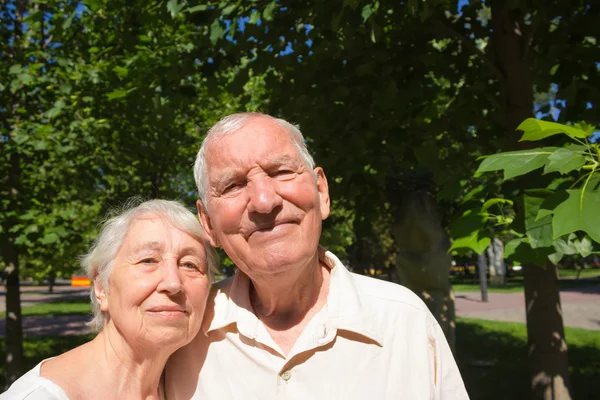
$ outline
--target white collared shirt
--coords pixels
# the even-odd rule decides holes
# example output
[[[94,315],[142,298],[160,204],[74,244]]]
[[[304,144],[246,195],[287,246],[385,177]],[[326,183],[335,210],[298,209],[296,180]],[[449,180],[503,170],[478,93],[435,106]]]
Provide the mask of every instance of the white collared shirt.
[[[214,315],[206,331],[206,337],[200,337],[174,355],[167,368],[167,399],[191,398],[200,399],[407,399],[411,400],[430,399],[469,399],[459,371],[440,327],[423,302],[411,291],[399,285],[350,273],[333,253],[327,252],[326,256],[332,265],[329,292],[326,305],[311,319],[287,356],[280,349],[261,322],[253,313],[249,298],[249,278],[239,271],[234,278],[217,283],[214,288]]]

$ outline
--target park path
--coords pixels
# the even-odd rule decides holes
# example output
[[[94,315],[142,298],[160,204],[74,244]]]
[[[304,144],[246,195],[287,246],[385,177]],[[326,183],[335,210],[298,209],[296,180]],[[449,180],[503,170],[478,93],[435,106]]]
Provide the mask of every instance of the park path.
[[[91,329],[85,323],[90,320],[90,316],[84,315],[67,315],[65,316],[46,317],[42,316],[29,316],[23,318],[23,333],[27,336],[45,336],[80,335],[92,333]],[[22,307],[26,307],[44,303],[77,299],[89,299],[89,287],[73,287],[63,284],[54,287],[54,293],[50,294],[46,286],[21,286],[21,299]],[[0,312],[5,312],[6,307],[4,286],[0,292]],[[5,326],[6,322],[3,317],[0,321],[0,336],[5,335]]]
[[[455,297],[456,314],[461,317],[500,321],[521,322],[526,323],[525,300],[524,293],[488,293],[488,303],[481,302],[481,292],[456,292]],[[563,313],[564,326],[596,330],[600,330],[600,284],[574,289],[561,289],[561,302]]]
[[[524,293],[503,294],[499,293],[488,293],[488,303],[481,302],[481,294],[477,292],[456,292],[455,297],[457,315],[461,317],[526,323]],[[574,289],[567,289],[561,290],[561,299],[565,326],[582,328],[594,330],[600,330],[600,284]],[[35,316],[23,318],[23,326],[24,334],[28,336],[59,335],[78,335],[92,333],[86,323],[91,317],[83,315],[49,317]],[[89,288],[75,288],[65,285],[55,286],[55,293],[47,294],[47,287],[22,286],[22,303],[24,307],[52,301],[60,301],[79,298],[89,298]],[[0,312],[5,311],[5,302],[4,291],[0,289]],[[5,335],[5,319],[0,319],[0,336]]]

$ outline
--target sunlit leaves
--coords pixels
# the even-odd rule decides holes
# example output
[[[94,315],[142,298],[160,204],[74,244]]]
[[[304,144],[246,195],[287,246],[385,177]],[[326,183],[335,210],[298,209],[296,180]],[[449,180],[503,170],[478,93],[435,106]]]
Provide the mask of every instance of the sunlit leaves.
[[[486,157],[478,168],[476,173],[480,173],[500,170],[504,170],[504,179],[508,179],[528,173],[544,166],[549,156],[559,149],[555,147],[541,147],[535,149],[505,152],[492,155]]]
[[[567,190],[568,198],[554,209],[554,216],[552,223],[554,230],[554,238],[562,236],[573,232],[582,231],[586,232],[593,240],[600,243],[600,190],[587,190],[584,192],[580,189],[578,190]]]
[[[573,151],[566,148],[562,148],[557,150],[548,157],[548,161],[544,169],[544,173],[557,172],[562,174],[566,174],[572,171],[581,169],[586,163],[586,159],[582,152]]]
[[[577,138],[584,139],[590,135],[583,130],[557,123],[530,118],[519,125],[517,129],[525,132],[524,133],[520,141],[536,141],[558,134],[564,134],[572,138]]]

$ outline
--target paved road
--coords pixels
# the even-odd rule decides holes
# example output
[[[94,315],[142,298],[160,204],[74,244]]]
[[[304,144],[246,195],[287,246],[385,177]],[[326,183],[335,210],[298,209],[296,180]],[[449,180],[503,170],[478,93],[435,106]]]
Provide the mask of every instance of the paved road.
[[[512,293],[508,294],[488,293],[488,303],[481,302],[481,293],[475,292],[457,292],[455,296],[456,300],[456,312],[459,317],[478,318],[489,320],[520,322],[526,323],[525,301],[524,293]],[[600,330],[600,284],[581,288],[561,290],[561,301],[565,326],[582,328],[594,330]]]
[[[456,311],[458,316],[472,318],[503,321],[525,322],[525,302],[523,293],[513,293],[509,294],[489,293],[489,300],[486,304],[481,301],[481,294],[477,292],[456,292]],[[561,297],[565,326],[596,330],[600,330],[600,284],[576,289],[566,289],[561,291]],[[89,316],[61,316],[50,318],[38,316],[24,318],[23,327],[25,335],[31,336],[54,335],[75,335],[91,333],[90,329],[86,326]],[[48,294],[45,287],[23,286],[22,291],[22,302],[24,307],[40,303],[78,298],[87,298],[89,294],[89,288],[73,288],[69,286],[55,286],[55,294]],[[0,312],[5,311],[5,304],[4,291],[0,289]],[[5,322],[3,318],[0,322],[0,337],[5,331]]]

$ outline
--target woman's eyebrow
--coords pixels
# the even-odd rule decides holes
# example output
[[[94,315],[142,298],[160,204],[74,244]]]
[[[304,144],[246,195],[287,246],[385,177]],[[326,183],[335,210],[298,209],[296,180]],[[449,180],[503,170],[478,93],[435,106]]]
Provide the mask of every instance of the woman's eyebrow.
[[[149,241],[137,245],[133,247],[131,251],[134,253],[140,252],[146,250],[157,250],[162,249],[163,245],[160,241]]]

